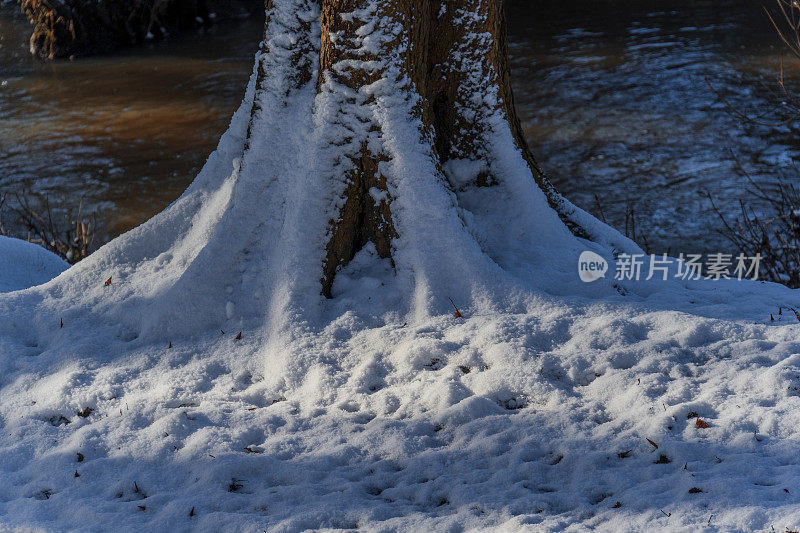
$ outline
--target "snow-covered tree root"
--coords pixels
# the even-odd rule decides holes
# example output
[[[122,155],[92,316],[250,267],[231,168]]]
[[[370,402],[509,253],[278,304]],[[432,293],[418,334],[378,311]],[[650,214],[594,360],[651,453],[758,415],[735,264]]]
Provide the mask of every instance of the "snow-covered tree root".
[[[269,2],[266,35],[242,106],[207,165],[184,195],[161,214],[43,286],[0,296],[0,527],[100,528],[112,522],[133,529],[238,529],[491,527],[560,529],[572,523],[630,530],[660,527],[782,528],[800,521],[798,459],[799,324],[777,308],[798,303],[795,292],[762,283],[669,281],[580,283],[576,272],[579,252],[589,249],[608,257],[635,246],[559,198],[536,169],[519,134],[507,85],[499,6],[488,0],[429,2],[274,0]],[[453,317],[450,298],[465,316]]]

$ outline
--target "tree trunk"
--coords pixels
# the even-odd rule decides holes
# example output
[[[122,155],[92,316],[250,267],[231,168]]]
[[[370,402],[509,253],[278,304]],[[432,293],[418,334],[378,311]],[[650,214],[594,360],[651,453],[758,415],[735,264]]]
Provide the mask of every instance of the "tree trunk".
[[[322,293],[329,297],[336,274],[370,241],[381,258],[392,258],[393,241],[397,235],[392,216],[392,197],[381,169],[390,156],[382,148],[380,140],[386,137],[385,125],[373,119],[376,97],[371,89],[393,75],[406,100],[412,102],[436,167],[445,170],[451,190],[495,186],[504,178],[493,174],[487,142],[502,120],[510,130],[514,144],[528,164],[534,180],[563,221],[576,235],[587,236],[578,223],[571,221],[568,209],[537,165],[526,144],[514,107],[507,56],[506,23],[501,0],[321,0],[320,37],[312,36],[310,26],[297,29],[305,34],[293,51],[297,59],[295,90],[301,87],[315,71],[317,93],[334,98],[339,106],[333,120],[343,124],[345,132],[331,142],[342,148],[329,178],[345,180],[340,208],[331,222],[322,279]],[[464,168],[476,169],[469,178],[453,176],[449,167]],[[261,65],[258,86],[275,73]],[[267,2],[268,18],[280,13],[271,0]],[[348,127],[346,114],[360,122],[360,127]],[[316,69],[307,60],[319,49]],[[308,9],[314,10],[314,2],[300,2]],[[268,22],[266,40],[271,39]]]
[[[607,249],[632,250],[630,242],[562,199],[539,170],[526,145],[514,109],[507,58],[504,19],[501,0],[267,0],[265,34],[245,96],[218,147],[187,191],[160,215],[108,244],[64,274],[57,285],[66,295],[80,287],[95,287],[82,295],[75,317],[107,323],[124,337],[155,342],[222,330],[261,332],[263,349],[272,361],[301,365],[288,353],[308,354],[306,347],[287,348],[298,330],[324,328],[351,311],[367,324],[422,323],[451,311],[450,298],[465,312],[513,307],[533,287],[568,286],[576,282],[575,263],[587,244],[574,236],[589,237]],[[61,313],[61,298],[47,300],[52,313]],[[113,277],[112,290],[96,283]]]

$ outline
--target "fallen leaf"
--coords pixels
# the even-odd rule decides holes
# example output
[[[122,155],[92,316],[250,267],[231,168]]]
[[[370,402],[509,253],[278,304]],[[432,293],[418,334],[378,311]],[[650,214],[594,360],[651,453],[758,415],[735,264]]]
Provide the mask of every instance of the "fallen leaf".
[[[77,470],[76,470],[74,474],[75,479],[76,478],[80,477],[80,475]]]
[[[703,492],[702,489],[701,489],[697,487],[693,487],[687,491],[691,494],[701,493]]]
[[[627,458],[632,451],[632,450],[633,449],[622,452],[618,452],[617,454],[620,459]]]
[[[169,343],[168,349],[172,349],[173,347],[173,345],[171,341]]]
[[[704,429],[709,427],[707,423],[703,420],[701,418],[697,418],[696,421],[696,426],[699,428]]]
[[[112,284],[112,279],[113,275],[112,277],[110,277],[105,281],[105,285],[106,287]]]
[[[622,505],[620,501],[618,501],[611,507],[615,509],[616,509],[621,507]]]
[[[455,304],[451,298],[448,298],[453,306],[455,310],[454,317],[457,318],[462,318],[463,316],[460,312],[460,311]]]
[[[250,453],[257,453],[255,454],[261,453],[261,451],[251,448],[251,446],[247,446],[249,447],[243,448]]]
[[[190,511],[189,516],[192,517],[195,515],[195,507],[193,506]]]
[[[250,411],[254,411],[258,408],[254,407],[250,407],[252,408],[249,408],[246,410]]]
[[[146,506],[142,505],[138,505],[137,507],[141,510],[144,511],[146,510]]]
[[[235,340],[241,340],[242,338],[242,332],[240,331],[235,338]]]
[[[87,418],[94,410],[94,409],[90,407],[86,407],[85,409],[77,411],[77,415],[83,418]]]
[[[656,443],[648,438],[646,439],[654,448],[658,449],[659,447]]]
[[[77,453],[77,462],[83,462],[84,458],[84,456],[82,453],[78,452]]]

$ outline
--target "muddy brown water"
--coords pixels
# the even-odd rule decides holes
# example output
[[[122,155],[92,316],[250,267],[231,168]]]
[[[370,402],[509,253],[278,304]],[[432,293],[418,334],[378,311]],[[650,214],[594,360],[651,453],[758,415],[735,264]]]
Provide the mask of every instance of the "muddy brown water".
[[[704,194],[710,192],[727,213],[735,213],[739,199],[748,199],[746,172],[765,183],[781,173],[792,181],[797,148],[795,124],[774,128],[756,126],[732,117],[706,84],[706,78],[735,105],[754,114],[775,114],[770,89],[774,87],[781,47],[758,2],[751,0],[578,0],[570,2],[508,0],[510,50],[517,107],[532,149],[561,192],[575,203],[623,229],[627,203],[633,207],[639,232],[646,235],[654,250],[678,252],[730,251],[730,246],[716,233],[719,225]],[[104,57],[41,64],[27,52],[28,26],[13,5],[0,5],[0,191],[28,190],[49,195],[57,206],[74,207],[83,198],[85,209],[98,215],[103,241],[140,224],[177,198],[201,168],[240,102],[264,21],[246,17]],[[796,77],[799,67],[787,60],[787,75]]]

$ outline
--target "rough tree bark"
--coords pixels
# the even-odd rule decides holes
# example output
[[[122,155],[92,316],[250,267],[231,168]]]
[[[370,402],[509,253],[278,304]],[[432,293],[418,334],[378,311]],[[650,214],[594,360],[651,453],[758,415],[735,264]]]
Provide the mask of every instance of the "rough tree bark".
[[[488,157],[485,147],[489,115],[499,112],[509,124],[515,143],[528,163],[535,181],[546,195],[550,204],[574,233],[586,237],[579,225],[570,221],[561,199],[538,166],[527,145],[515,110],[508,60],[506,24],[502,0],[388,0],[377,2],[376,24],[394,23],[402,29],[393,41],[384,42],[380,51],[364,52],[360,35],[365,21],[350,14],[367,10],[374,2],[359,0],[321,0],[321,44],[317,87],[321,87],[328,76],[356,92],[378,81],[385,73],[372,67],[386,49],[404,46],[403,63],[414,90],[420,97],[418,112],[431,138],[439,164],[443,167],[452,159],[479,161]],[[392,224],[391,205],[379,168],[384,156],[362,143],[359,151],[348,154],[354,163],[347,175],[348,185],[339,218],[333,221],[322,282],[324,294],[329,297],[336,271],[348,263],[365,244],[372,241],[381,257],[391,258],[391,244],[396,232]],[[500,178],[482,170],[475,177],[472,186],[485,187],[497,184]],[[340,70],[332,67],[343,62],[362,66]],[[377,189],[381,194],[369,194]]]
[[[438,167],[443,169],[453,160],[467,160],[481,169],[469,183],[450,183],[453,188],[494,186],[503,179],[490,173],[491,164],[481,164],[489,155],[486,145],[493,118],[500,116],[510,128],[514,143],[529,165],[533,178],[564,223],[577,235],[586,236],[579,224],[572,221],[562,199],[539,168],[526,144],[514,106],[507,55],[506,24],[502,0],[319,0],[320,31],[318,36],[312,34],[309,23],[291,30],[304,36],[291,46],[297,67],[293,77],[297,90],[315,74],[317,91],[322,93],[334,86],[359,95],[388,75],[383,59],[400,50],[400,73],[409,79],[408,89],[416,98],[416,112],[430,141]],[[352,133],[341,140],[348,163],[340,169],[346,181],[342,204],[337,217],[331,220],[322,281],[322,293],[329,297],[336,272],[348,263],[366,243],[372,242],[381,258],[392,258],[392,241],[398,236],[392,220],[392,202],[381,168],[387,157],[378,144]],[[382,30],[390,35],[375,46],[367,44],[367,34]],[[268,77],[276,74],[260,65],[256,87],[261,88]],[[366,118],[366,129],[380,137],[382,125]],[[266,0],[268,21],[275,10],[274,1]],[[307,64],[317,51],[318,65]],[[256,100],[251,121],[255,121],[259,106]],[[368,107],[373,101],[368,99],[360,104]]]

